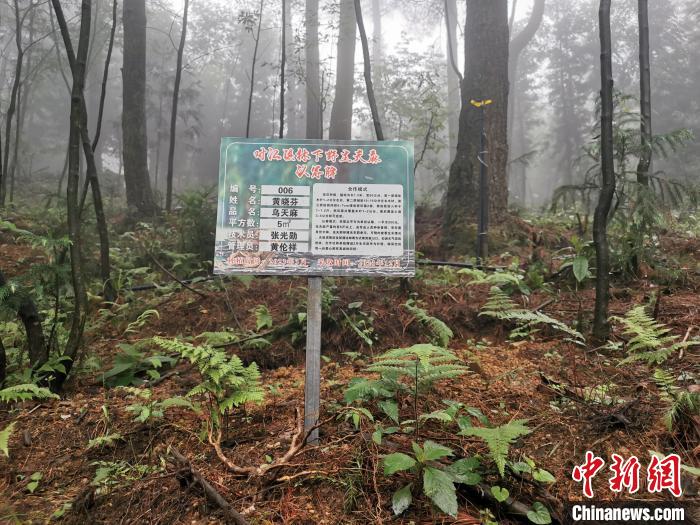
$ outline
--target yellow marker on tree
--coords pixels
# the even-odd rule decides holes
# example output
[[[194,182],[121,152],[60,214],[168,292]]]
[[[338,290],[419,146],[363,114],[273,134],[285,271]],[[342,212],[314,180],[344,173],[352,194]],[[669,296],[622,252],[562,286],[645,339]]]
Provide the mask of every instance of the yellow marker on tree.
[[[478,101],[473,99],[469,101],[471,105],[477,108],[481,108],[481,107],[489,105],[493,103],[492,99],[480,100]]]

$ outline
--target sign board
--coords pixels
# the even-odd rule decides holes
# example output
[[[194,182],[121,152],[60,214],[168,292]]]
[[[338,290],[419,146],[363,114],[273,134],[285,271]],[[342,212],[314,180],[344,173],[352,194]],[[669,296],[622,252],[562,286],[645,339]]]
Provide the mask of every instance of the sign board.
[[[327,141],[288,139],[281,140],[223,138],[221,145],[214,274],[231,274],[341,276],[367,275],[403,277],[415,275],[414,185],[414,164],[413,143],[404,141]]]

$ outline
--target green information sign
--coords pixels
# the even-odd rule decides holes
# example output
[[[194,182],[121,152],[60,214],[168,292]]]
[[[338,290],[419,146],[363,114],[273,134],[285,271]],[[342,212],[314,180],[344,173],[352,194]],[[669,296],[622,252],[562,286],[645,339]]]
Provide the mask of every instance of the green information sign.
[[[413,143],[404,141],[350,141],[280,140],[223,138],[221,147],[214,273],[225,274],[413,276],[415,272],[414,192],[414,162]]]

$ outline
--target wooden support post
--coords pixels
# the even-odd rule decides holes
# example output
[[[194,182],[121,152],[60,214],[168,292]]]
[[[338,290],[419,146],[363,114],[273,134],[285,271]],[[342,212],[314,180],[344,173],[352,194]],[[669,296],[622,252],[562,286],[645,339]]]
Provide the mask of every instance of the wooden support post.
[[[321,354],[321,334],[322,314],[321,309],[322,277],[309,277],[308,282],[307,328],[305,379],[305,403],[304,424],[306,433],[318,423],[320,406],[320,376]],[[309,435],[307,442],[311,444],[319,444],[319,429],[314,429]]]

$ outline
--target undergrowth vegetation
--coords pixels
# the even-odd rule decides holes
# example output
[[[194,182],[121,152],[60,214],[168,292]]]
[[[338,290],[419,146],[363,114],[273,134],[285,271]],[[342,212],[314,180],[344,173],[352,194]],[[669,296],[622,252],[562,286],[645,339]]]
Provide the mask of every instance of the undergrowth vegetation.
[[[479,501],[479,521],[493,524],[519,509],[519,519],[542,525],[562,518],[556,497],[568,489],[569,473],[548,456],[573,452],[560,434],[570,422],[605,433],[611,427],[636,440],[637,423],[664,429],[653,436],[666,451],[680,443],[687,464],[695,439],[700,400],[696,385],[697,333],[663,312],[674,293],[690,279],[680,269],[683,252],[654,253],[658,227],[671,228],[684,243],[700,239],[700,230],[691,213],[646,217],[642,195],[629,202],[636,222],[618,235],[645,236],[642,244],[627,236],[628,251],[618,259],[620,305],[610,320],[616,331],[604,345],[592,345],[588,336],[591,283],[596,270],[591,243],[574,213],[550,229],[548,216],[523,223],[550,236],[548,241],[516,241],[493,268],[418,268],[419,277],[405,289],[393,283],[369,279],[325,280],[322,303],[324,329],[321,446],[309,455],[300,407],[300,364],[306,332],[306,289],[282,279],[221,278],[209,276],[211,192],[182,195],[177,212],[154,224],[137,224],[115,236],[112,252],[115,301],[104,301],[98,271],[91,272],[87,281],[91,308],[83,347],[74,359],[64,354],[73,292],[65,256],[68,245],[61,228],[23,214],[0,224],[0,234],[20,248],[27,263],[8,273],[0,287],[0,341],[6,361],[0,383],[0,463],[24,456],[20,440],[27,440],[22,414],[70,402],[76,392],[91,388],[90,401],[65,420],[89,421],[90,430],[75,447],[89,458],[87,484],[98,506],[173,471],[173,447],[186,449],[191,463],[205,461],[208,476],[220,469],[229,477],[221,484],[249,483],[251,487],[307,487],[310,482],[341,491],[345,513],[371,507],[380,516],[430,517],[461,516],[466,502]],[[46,469],[32,467],[21,479],[22,494],[40,494],[55,482]],[[34,306],[45,353],[31,355],[32,339],[20,314]],[[56,519],[79,512],[74,499],[66,499],[52,509]],[[642,268],[647,268],[649,294],[637,293],[633,285]],[[53,379],[62,373],[70,377],[65,391],[55,391]],[[545,400],[542,404],[519,396],[524,390]],[[547,417],[562,420],[543,430]]]

